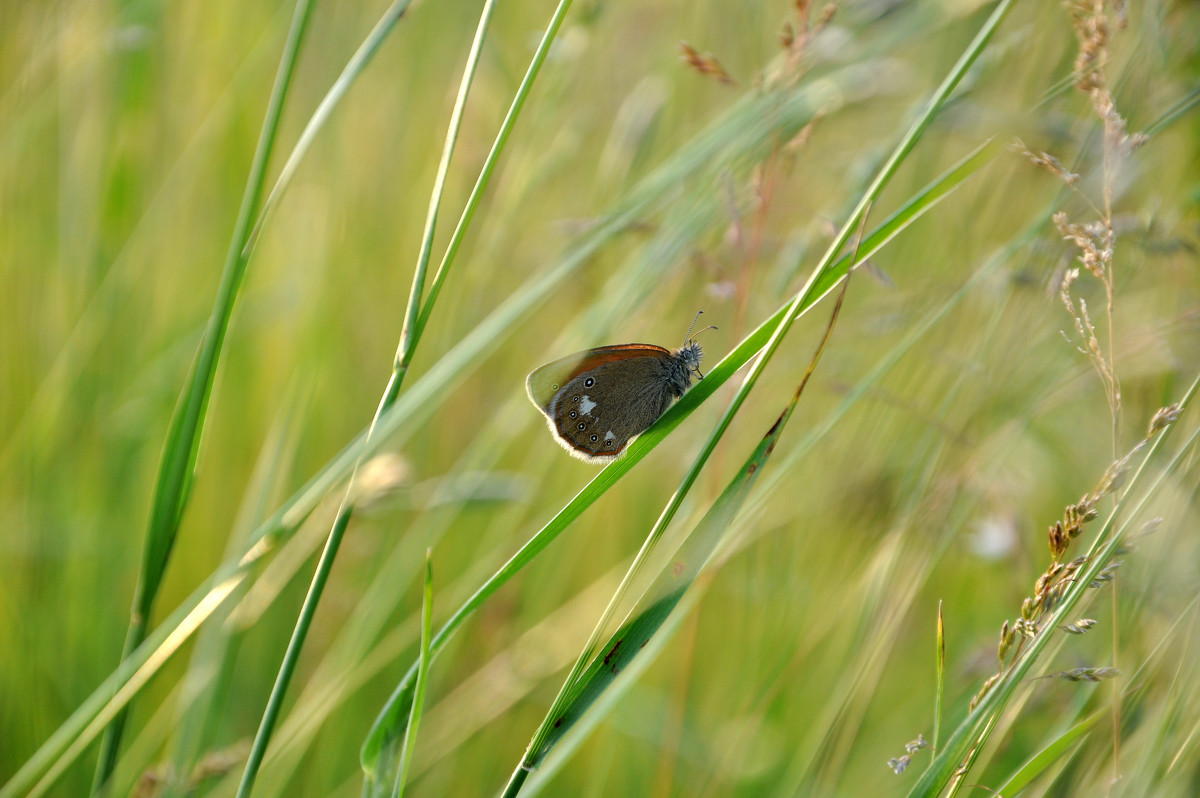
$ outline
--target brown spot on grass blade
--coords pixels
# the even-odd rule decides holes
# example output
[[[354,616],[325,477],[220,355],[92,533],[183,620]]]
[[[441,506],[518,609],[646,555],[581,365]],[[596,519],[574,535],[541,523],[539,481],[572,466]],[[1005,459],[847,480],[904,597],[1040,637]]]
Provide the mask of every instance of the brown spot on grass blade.
[[[613,646],[603,660],[605,665],[608,665],[619,649],[622,642],[622,640],[618,640]]]

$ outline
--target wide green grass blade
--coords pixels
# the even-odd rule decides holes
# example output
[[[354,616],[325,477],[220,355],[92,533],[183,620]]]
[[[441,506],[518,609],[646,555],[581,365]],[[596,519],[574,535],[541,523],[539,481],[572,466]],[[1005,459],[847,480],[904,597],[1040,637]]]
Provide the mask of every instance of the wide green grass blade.
[[[173,549],[193,479],[209,401],[224,339],[249,258],[243,253],[254,214],[258,208],[285,101],[310,16],[312,0],[298,0],[282,54],[227,253],[215,303],[186,386],[173,413],[157,475],[149,523],[144,542],[143,557],[121,659],[128,657],[145,639],[150,616]],[[118,712],[104,734],[92,787],[93,795],[101,791],[115,767],[127,711]]]
[[[1089,734],[1096,724],[1107,714],[1107,710],[1096,713],[1075,725],[1044,747],[997,789],[998,794],[1006,796],[1016,796],[1035,779],[1069,752],[1072,748]]]
[[[578,677],[564,685],[562,702],[556,701],[538,729],[503,793],[506,798],[516,796],[531,772],[535,770],[563,736],[572,729],[593,704],[654,638],[697,577],[741,509],[762,468],[771,456],[795,404],[793,400],[678,550],[670,565],[659,573],[643,597],[644,608],[639,610],[606,641],[597,655],[585,664]]]
[[[592,656],[592,639],[585,647],[572,672],[581,674],[575,679],[569,677],[556,701],[536,732],[527,751],[509,783],[506,795],[515,796],[529,774],[588,710],[660,630],[726,536],[782,435],[833,331],[848,285],[847,274],[822,341],[788,404],[726,488],[656,576],[635,605],[644,607],[602,646],[603,655]],[[628,573],[597,625],[597,633],[604,627],[621,600],[630,581]],[[640,552],[628,571],[634,574],[640,565]]]

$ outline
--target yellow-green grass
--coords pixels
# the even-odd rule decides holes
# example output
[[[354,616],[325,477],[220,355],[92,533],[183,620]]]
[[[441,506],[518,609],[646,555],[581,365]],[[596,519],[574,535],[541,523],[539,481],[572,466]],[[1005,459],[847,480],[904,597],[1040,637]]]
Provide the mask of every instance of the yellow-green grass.
[[[1114,354],[1123,400],[1117,441],[1100,377],[1061,332],[1075,329],[1055,290],[1077,252],[1048,219],[1057,210],[1086,223],[1103,204],[1102,123],[1070,78],[1078,46],[1066,8],[1019,0],[872,207],[867,234],[898,212],[906,221],[852,281],[836,332],[781,441],[712,562],[649,645],[530,776],[522,795],[903,795],[920,786],[931,752],[918,750],[902,776],[886,767],[919,732],[952,744],[972,698],[996,668],[996,634],[1047,567],[1046,529],[1142,435],[1156,409],[1181,397],[1198,373],[1198,10],[1185,3],[1139,3],[1110,35],[1104,71],[1129,130],[1153,133],[1114,179]],[[738,388],[733,362],[653,431],[572,511],[568,503],[597,473],[563,454],[523,395],[524,374],[547,359],[587,346],[631,340],[676,345],[695,309],[705,309],[707,366],[766,342],[750,335],[800,289],[882,164],[996,6],[989,3],[847,4],[808,46],[793,83],[776,75],[790,3],[606,4],[576,0],[523,105],[426,323],[403,386],[370,453],[398,452],[404,465],[361,475],[355,511],[301,651],[254,795],[358,795],[360,746],[403,675],[420,660],[426,547],[433,547],[434,633],[529,538],[566,507],[556,538],[471,611],[431,664],[405,795],[493,795],[504,786],[626,569]],[[169,422],[210,313],[293,5],[13,3],[0,10],[0,255],[4,332],[0,339],[0,542],[0,791],[83,795],[90,785],[118,665]],[[154,610],[129,715],[111,786],[232,796],[348,474],[392,367],[444,136],[480,9],[423,1],[408,9],[329,115],[262,228],[220,357],[195,480]],[[1161,471],[1200,425],[1194,408],[1182,416],[1128,499],[1159,485],[1143,517],[1118,517],[1135,539],[1114,581],[1084,593],[1077,615],[1099,620],[1083,637],[1053,633],[1026,676],[1116,665],[1123,675],[1099,684],[1022,679],[1007,699],[963,787],[1027,783],[1026,795],[1098,794],[1131,795],[1193,795],[1200,781],[1195,472],[1188,454],[1159,482]],[[497,3],[474,80],[432,241],[431,279],[555,5]],[[823,304],[795,322],[667,528],[647,580],[718,498],[788,400],[829,317]],[[314,4],[266,180],[269,189],[306,123],[385,7]],[[1083,176],[1076,191],[1007,146],[1015,136]],[[736,85],[702,74],[679,60],[679,40],[715,56]],[[1107,347],[1103,286],[1086,275],[1076,284]],[[196,606],[206,623],[177,650],[169,635]],[[935,659],[939,599],[945,628],[945,675]],[[1089,549],[1105,515],[1074,544],[1070,557]],[[924,206],[921,190],[940,184],[950,193]],[[1149,516],[1165,518],[1156,533],[1135,538]]]

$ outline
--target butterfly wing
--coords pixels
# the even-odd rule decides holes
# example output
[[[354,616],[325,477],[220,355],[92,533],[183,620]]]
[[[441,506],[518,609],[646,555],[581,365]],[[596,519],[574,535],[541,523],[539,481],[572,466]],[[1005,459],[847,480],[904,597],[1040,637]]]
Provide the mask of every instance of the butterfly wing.
[[[665,367],[672,357],[670,350],[650,344],[627,344],[592,349],[552,362],[532,372],[526,381],[530,398],[545,416],[554,438],[576,457],[594,463],[608,462],[623,450],[630,439],[646,429],[670,404],[671,396],[662,379]]]
[[[651,356],[670,356],[670,351],[660,346],[648,344],[626,344],[600,347],[579,352],[541,366],[527,376],[527,392],[532,402],[549,417],[553,398],[567,383],[584,372],[592,370],[604,364]]]

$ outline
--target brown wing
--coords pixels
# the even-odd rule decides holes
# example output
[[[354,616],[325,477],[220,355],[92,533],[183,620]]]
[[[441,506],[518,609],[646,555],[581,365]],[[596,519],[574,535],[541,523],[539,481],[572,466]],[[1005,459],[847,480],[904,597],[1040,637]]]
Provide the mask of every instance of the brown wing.
[[[562,386],[580,374],[608,363],[650,356],[670,355],[669,350],[656,345],[635,343],[594,348],[573,354],[542,366],[530,373],[527,378],[527,392],[531,400],[543,413],[549,414],[551,402]]]
[[[622,451],[631,439],[649,427],[670,404],[672,398],[667,382],[671,353],[661,347],[642,345],[637,349],[611,347],[584,353],[585,359],[567,358],[542,369],[558,369],[554,376],[575,374],[562,382],[547,381],[545,391],[553,391],[544,406],[539,405],[556,440],[575,456],[588,462],[601,463],[609,461]],[[530,396],[537,403],[534,385],[541,369],[530,377]]]

